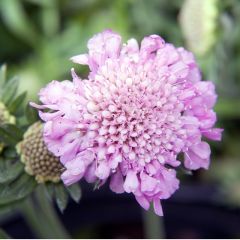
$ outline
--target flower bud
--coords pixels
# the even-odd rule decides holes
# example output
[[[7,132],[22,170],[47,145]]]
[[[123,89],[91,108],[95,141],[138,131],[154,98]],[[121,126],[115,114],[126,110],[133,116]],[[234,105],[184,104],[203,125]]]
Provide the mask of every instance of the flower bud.
[[[193,52],[200,56],[205,55],[209,51],[216,41],[216,32],[218,12],[217,3],[218,5],[218,0],[203,0],[199,1],[193,0],[185,0],[182,8],[180,14],[180,25],[181,27],[188,46]]]
[[[0,126],[6,124],[15,124],[15,117],[13,116],[11,116],[6,107],[1,101],[0,104]],[[0,154],[1,152],[2,151],[4,147],[4,143],[0,142]]]
[[[47,148],[44,142],[43,137],[43,126],[41,122],[37,122],[30,126],[24,135],[23,139],[17,146],[17,150],[21,157],[21,161],[25,164],[25,171],[29,174],[35,176],[37,183],[43,183],[49,181],[53,182],[57,182],[60,180],[60,176],[64,169],[58,157],[54,156]]]

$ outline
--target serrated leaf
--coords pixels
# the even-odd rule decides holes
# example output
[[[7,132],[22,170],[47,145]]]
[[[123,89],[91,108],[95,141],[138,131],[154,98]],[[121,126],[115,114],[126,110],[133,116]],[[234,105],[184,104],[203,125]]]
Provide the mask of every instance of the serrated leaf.
[[[25,112],[26,118],[29,124],[32,124],[39,120],[39,119],[38,115],[37,110],[32,107],[28,105],[27,106],[25,110]]]
[[[1,95],[2,89],[4,84],[6,80],[6,72],[7,68],[5,64],[1,66],[0,71],[0,97]]]
[[[2,99],[2,100],[7,107],[8,107],[9,104],[16,94],[18,87],[19,81],[18,77],[14,77],[8,81],[7,82],[4,86],[3,88]]]
[[[3,160],[3,158],[0,162],[0,184],[9,182],[14,180],[20,175],[23,170],[23,164],[19,161],[12,163],[12,161],[8,160]]]
[[[20,95],[13,101],[9,104],[8,109],[11,114],[13,114],[19,110],[19,109],[21,106],[21,105],[24,101],[27,95],[27,92],[26,91],[24,92]]]
[[[17,179],[9,184],[1,184],[0,187],[0,205],[5,204],[6,204],[20,200],[24,198],[32,192],[36,185],[37,184],[33,177],[30,176],[24,173],[25,174],[20,175]]]
[[[58,207],[62,213],[65,209],[67,205],[68,201],[68,195],[65,188],[64,188],[62,184],[59,184],[55,185],[55,199]]]
[[[67,186],[67,191],[68,191],[71,197],[74,201],[78,203],[81,197],[81,189],[79,185],[80,184],[75,184],[73,185],[72,185],[68,187]]]

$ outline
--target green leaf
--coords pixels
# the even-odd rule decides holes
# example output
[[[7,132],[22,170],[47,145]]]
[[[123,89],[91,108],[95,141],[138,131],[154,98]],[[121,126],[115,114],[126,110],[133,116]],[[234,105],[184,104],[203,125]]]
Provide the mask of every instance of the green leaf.
[[[0,187],[0,205],[5,204],[6,204],[20,200],[24,198],[30,194],[34,189],[37,183],[36,182],[33,177],[30,176],[24,173],[14,181],[9,184],[1,184]]]
[[[25,110],[25,114],[28,122],[30,124],[32,124],[39,120],[38,114],[36,109],[35,109],[29,105],[27,105]]]
[[[62,213],[63,213],[67,205],[68,201],[68,195],[66,191],[66,190],[62,184],[59,184],[55,185],[55,199],[58,207]]]
[[[46,0],[48,1],[44,1],[49,4],[47,5],[46,3],[42,8],[42,25],[45,37],[46,36],[52,37],[58,33],[59,28],[60,24],[59,7],[59,1],[54,0],[50,1]],[[48,20],[51,19],[51,21]]]
[[[2,229],[0,229],[0,239],[11,239],[11,237]]]
[[[9,30],[10,30],[15,34],[28,43],[34,46],[36,44],[37,34],[37,33],[31,21],[26,13],[25,13],[22,1],[16,0],[1,0],[0,3],[0,7],[1,19],[5,24]]]
[[[13,147],[9,147],[5,149],[4,148],[3,157],[5,159],[15,159],[19,156],[18,155],[16,151],[16,146],[11,146]]]
[[[8,109],[11,114],[13,114],[19,110],[21,106],[21,105],[24,101],[27,95],[27,92],[26,91],[24,92],[20,95],[13,101],[9,104]]]
[[[81,189],[78,183],[77,183],[73,185],[72,185],[68,187],[67,186],[67,191],[68,191],[71,197],[74,201],[78,203],[81,197]]]
[[[1,159],[0,162],[0,184],[12,181],[16,179],[21,173],[23,170],[23,164],[19,161],[12,163],[13,162],[9,160],[5,160]]]
[[[8,81],[7,82],[4,86],[2,92],[3,90],[2,96],[2,100],[7,107],[8,105],[14,97],[16,95],[18,87],[19,82],[19,78],[18,77],[14,77]]]
[[[52,1],[40,0],[24,0],[32,4],[34,4],[40,7],[48,7],[52,5],[51,2]]]
[[[23,200],[24,199],[19,199],[21,200],[16,200],[16,201],[4,204],[1,204],[0,207],[0,214],[1,216],[8,215],[13,213],[15,209],[17,209]]]
[[[18,127],[16,126],[18,125],[10,124],[6,124],[3,126],[10,134],[14,135],[17,141],[21,141],[23,137],[24,131]]]
[[[6,72],[7,68],[5,64],[1,66],[0,71],[0,94],[1,96],[2,89],[4,84],[6,80]]]
[[[48,199],[52,199],[54,196],[54,190],[55,192],[54,185],[56,184],[52,183],[48,182],[50,183],[45,183],[45,186],[44,184],[46,192],[48,197],[50,198]]]
[[[7,131],[6,130],[3,126],[0,126],[0,141],[7,145],[13,145],[17,144],[17,140]]]
[[[0,139],[5,143],[11,145],[17,144],[18,142],[22,140],[23,135],[23,131],[16,126],[17,125],[10,124],[6,124],[1,126],[0,127]]]

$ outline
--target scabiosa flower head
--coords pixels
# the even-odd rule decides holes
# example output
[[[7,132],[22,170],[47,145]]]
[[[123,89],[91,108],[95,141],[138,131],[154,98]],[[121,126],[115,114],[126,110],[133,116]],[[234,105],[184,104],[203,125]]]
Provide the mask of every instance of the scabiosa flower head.
[[[178,159],[179,153],[184,153],[185,157],[184,166],[190,169],[208,168],[209,164],[210,150],[209,145],[201,140],[203,136],[215,140],[220,140],[222,130],[213,128],[216,121],[216,115],[212,109],[216,101],[214,86],[211,82],[203,82],[197,65],[192,54],[181,48],[175,48],[172,44],[166,43],[160,36],[154,35],[143,38],[140,47],[135,39],[131,39],[125,44],[121,44],[121,36],[108,30],[94,36],[88,43],[89,52],[72,58],[75,63],[88,65],[90,69],[88,79],[81,80],[72,69],[73,81],[53,81],[40,91],[39,95],[42,105],[31,104],[39,109],[40,117],[45,121],[44,132],[45,141],[50,151],[60,158],[62,163],[66,168],[61,177],[66,186],[72,184],[84,177],[89,182],[99,181],[101,186],[109,178],[111,190],[117,193],[125,192],[134,194],[136,199],[143,208],[148,209],[152,201],[156,213],[162,215],[160,200],[169,198],[178,188],[179,182],[176,176],[176,169],[181,163]],[[47,108],[51,111],[42,111]]]
[[[24,139],[17,145],[17,150],[21,157],[21,161],[25,164],[25,170],[29,175],[33,175],[38,183],[41,183],[49,181],[54,182],[59,182],[61,174],[63,171],[63,167],[59,160],[59,158],[55,156],[50,152],[48,150],[43,140],[43,136],[42,131],[43,131],[43,127],[41,122],[37,122],[30,126],[24,135]]]

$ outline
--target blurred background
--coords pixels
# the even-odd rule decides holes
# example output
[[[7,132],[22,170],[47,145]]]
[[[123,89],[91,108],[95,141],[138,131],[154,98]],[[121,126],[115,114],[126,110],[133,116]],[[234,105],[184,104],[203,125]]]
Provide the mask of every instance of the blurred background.
[[[167,41],[172,43],[176,46],[183,46],[193,51],[201,68],[204,79],[215,82],[219,99],[215,109],[219,117],[218,126],[224,128],[223,141],[219,143],[211,143],[212,151],[212,162],[209,171],[199,170],[188,176],[180,176],[182,180],[180,189],[169,200],[163,201],[163,206],[165,215],[162,219],[166,237],[171,238],[240,238],[240,232],[240,131],[240,0],[181,0],[175,1],[161,0],[33,0],[0,0],[0,64],[7,63],[9,76],[17,74],[21,78],[20,91],[28,90],[28,100],[34,100],[39,89],[53,79],[70,79],[70,68],[74,67],[77,72],[82,75],[86,74],[87,69],[74,64],[68,60],[72,56],[85,52],[87,40],[94,34],[108,28],[120,33],[124,40],[133,37],[140,41],[146,34],[159,34]],[[82,198],[79,204],[71,203],[63,214],[59,213],[61,220],[74,238],[137,238],[150,237],[148,217],[130,195],[116,195],[111,193],[107,187],[95,191],[83,182],[82,187]],[[14,213],[7,217],[0,217],[0,226],[15,238],[30,238],[35,236],[20,214]]]

